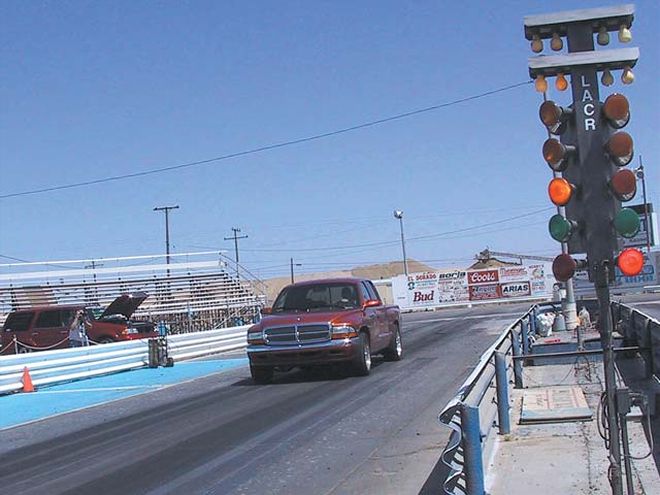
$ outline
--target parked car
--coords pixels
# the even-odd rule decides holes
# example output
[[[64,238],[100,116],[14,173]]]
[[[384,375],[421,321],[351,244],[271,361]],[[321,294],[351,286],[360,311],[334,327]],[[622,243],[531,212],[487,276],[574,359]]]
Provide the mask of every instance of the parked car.
[[[132,294],[124,294],[115,299],[97,318],[93,309],[81,304],[76,305],[42,306],[13,311],[8,316],[3,326],[0,348],[8,347],[4,352],[5,354],[14,353],[18,347],[18,352],[30,352],[33,348],[64,348],[69,346],[67,341],[69,326],[76,311],[83,309],[91,323],[91,328],[87,330],[88,339],[98,343],[105,343],[155,337],[159,336],[154,323],[147,321],[131,321],[131,317],[142,302],[149,296],[145,293],[139,292]],[[14,341],[15,336],[18,346],[8,345]]]
[[[370,372],[372,354],[382,353],[387,360],[401,360],[403,353],[400,326],[400,312],[398,306],[384,305],[372,281],[365,279],[351,278],[306,281],[293,284],[284,288],[277,297],[272,307],[264,310],[262,320],[248,329],[248,345],[247,350],[252,378],[256,383],[267,383],[272,380],[275,370],[288,370],[295,367],[335,364],[350,367],[357,375],[366,375]]]

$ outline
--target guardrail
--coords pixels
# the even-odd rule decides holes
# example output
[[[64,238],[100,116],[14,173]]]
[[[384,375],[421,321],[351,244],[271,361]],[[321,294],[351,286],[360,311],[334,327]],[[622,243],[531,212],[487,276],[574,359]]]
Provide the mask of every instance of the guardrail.
[[[641,354],[646,365],[646,373],[648,378],[654,375],[660,381],[660,321],[657,320],[630,306],[617,302],[612,302],[611,306],[613,321],[617,323],[617,329],[624,339],[624,345],[635,345],[642,349]]]
[[[510,434],[510,425],[508,383],[512,377],[517,388],[522,387],[522,360],[513,357],[529,354],[529,335],[535,332],[536,315],[543,309],[555,307],[551,304],[532,305],[532,307],[501,334],[496,341],[481,357],[479,363],[460,388],[456,395],[440,413],[438,417],[439,422],[452,430],[450,438],[441,456],[446,471],[443,482],[443,493],[452,495],[457,493],[481,495],[485,493],[484,465],[487,461],[494,443],[493,427],[497,425],[499,434]]]
[[[24,368],[28,368],[34,386],[49,385],[145,367],[150,364],[149,347],[149,340],[145,339],[84,347],[4,356],[0,356],[0,394],[18,391],[24,388],[22,379]],[[248,325],[186,334],[166,336],[168,355],[174,362],[219,352],[242,348],[247,345],[246,337]]]

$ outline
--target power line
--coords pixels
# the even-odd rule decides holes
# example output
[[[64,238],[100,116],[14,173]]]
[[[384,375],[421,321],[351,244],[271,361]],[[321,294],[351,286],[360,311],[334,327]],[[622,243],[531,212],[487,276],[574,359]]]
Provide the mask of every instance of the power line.
[[[131,173],[61,185],[0,195],[0,199],[31,195],[93,185],[114,181],[140,177],[166,172],[204,165],[211,163],[263,152],[322,139],[402,119],[482,98],[530,84],[533,81],[524,81],[455,100],[363,123],[323,133],[292,140],[262,146],[207,159]]]
[[[408,238],[407,240],[427,240],[480,229],[501,224],[522,218],[532,216],[553,209],[553,207],[547,207],[523,214],[510,217],[465,228]],[[243,251],[256,252],[309,252],[350,249],[366,247],[386,246],[398,244],[399,240],[391,241],[376,241],[367,243],[338,246],[331,246],[308,248],[279,248],[275,249],[261,248],[243,249]]]

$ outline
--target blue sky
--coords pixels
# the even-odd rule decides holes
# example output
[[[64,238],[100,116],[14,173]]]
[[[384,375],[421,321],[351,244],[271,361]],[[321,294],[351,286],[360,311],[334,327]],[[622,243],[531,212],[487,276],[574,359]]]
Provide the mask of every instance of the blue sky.
[[[39,2],[5,1],[1,3],[0,59],[4,70],[0,83],[0,195],[136,172],[210,158],[334,130],[528,81],[527,59],[532,53],[523,35],[523,15],[616,4],[602,1],[494,2],[487,9],[484,2],[305,1],[253,2]],[[545,189],[552,174],[540,155],[545,132],[537,117],[540,95],[529,85],[491,96],[324,139],[171,172],[49,193],[0,199],[0,255],[30,260],[69,259],[163,253],[164,245],[163,215],[152,211],[157,205],[180,204],[171,217],[172,250],[179,253],[217,248],[233,251],[233,243],[223,241],[235,225],[250,237],[241,242],[241,261],[264,277],[286,272],[291,255],[309,271],[400,259],[399,230],[391,210],[403,208],[408,238],[451,232],[525,214],[512,222],[408,242],[408,255],[436,266],[464,266],[484,246],[497,250],[552,255],[560,249],[547,233],[547,220],[552,213]],[[642,50],[634,85],[624,87],[618,79],[612,90],[624,92],[632,103],[632,120],[627,129],[635,139],[636,153],[644,156],[651,200],[659,204],[660,159],[659,48],[660,4],[652,0],[638,2],[632,44]],[[550,97],[567,104],[570,96],[551,89]]]

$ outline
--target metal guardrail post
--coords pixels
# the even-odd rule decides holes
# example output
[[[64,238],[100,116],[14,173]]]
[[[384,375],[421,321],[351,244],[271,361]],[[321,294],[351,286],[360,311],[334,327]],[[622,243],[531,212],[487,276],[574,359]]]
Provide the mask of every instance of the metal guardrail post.
[[[528,323],[525,319],[521,320],[521,330],[522,348],[524,356],[529,354],[529,348],[528,327]]]
[[[514,378],[515,388],[523,388],[522,369],[523,364],[521,359],[514,359]],[[521,356],[521,348],[517,333],[512,328],[511,333],[513,354],[515,358],[516,357]]]
[[[502,352],[495,352],[495,359],[496,383],[497,400],[498,418],[499,434],[504,435],[509,434],[511,430],[510,426],[509,403],[507,368],[505,356]]]
[[[469,406],[463,403],[461,406],[461,422],[463,433],[464,473],[466,480],[467,495],[485,495],[485,485],[482,452],[479,412],[478,407]]]
[[[537,308],[535,305],[529,316],[529,325],[530,331],[533,335],[536,334],[537,329],[536,326],[538,313]]]

